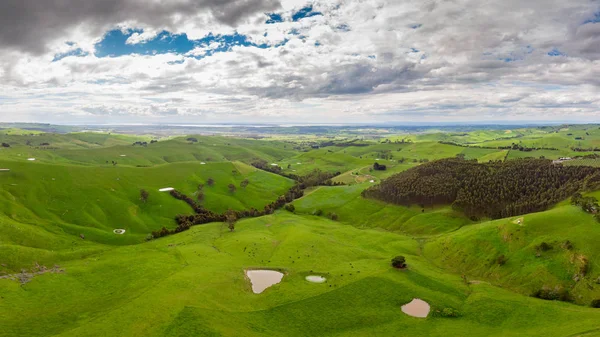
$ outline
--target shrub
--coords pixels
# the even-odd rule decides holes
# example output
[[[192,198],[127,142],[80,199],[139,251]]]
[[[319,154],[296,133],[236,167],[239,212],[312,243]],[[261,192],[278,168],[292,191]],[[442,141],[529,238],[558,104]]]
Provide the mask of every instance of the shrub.
[[[230,183],[228,186],[229,191],[230,193],[234,193],[236,190],[237,189],[235,185]]]
[[[406,267],[406,258],[403,256],[397,256],[392,259],[391,263],[394,268],[400,268],[402,269]]]
[[[563,242],[562,247],[563,248],[567,250],[571,250],[573,249],[573,245],[569,240],[565,240],[567,241]]]
[[[292,204],[287,204],[285,207],[286,210],[292,213],[296,212],[295,211],[295,206]]]
[[[551,289],[546,287],[545,287],[538,290],[533,293],[532,296],[540,299],[547,300],[558,300],[567,302],[572,300],[569,293],[566,289],[558,288]]]
[[[452,318],[454,317],[458,317],[459,315],[458,311],[452,308],[444,308],[441,312],[441,316],[446,317]]]
[[[600,308],[600,299],[594,299],[596,300],[592,300],[591,305],[591,307],[596,308]]]
[[[323,210],[319,209],[315,211],[314,214],[314,215],[318,216],[322,216],[323,214]]]
[[[537,251],[538,250],[543,251],[547,251],[552,249],[552,246],[549,244],[545,242],[543,242],[536,246]]]
[[[329,213],[329,218],[334,221],[337,221],[338,219],[338,215],[335,213]]]
[[[581,264],[579,268],[579,271],[582,276],[586,276],[589,270],[589,262],[588,258],[584,256],[580,256],[580,260]]]
[[[147,192],[145,189],[141,189],[140,192],[140,199],[145,203],[147,200],[149,196],[148,190]]]

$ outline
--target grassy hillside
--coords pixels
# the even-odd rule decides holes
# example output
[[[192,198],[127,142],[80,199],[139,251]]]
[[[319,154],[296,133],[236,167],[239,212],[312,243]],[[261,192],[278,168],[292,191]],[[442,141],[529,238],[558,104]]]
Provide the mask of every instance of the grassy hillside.
[[[599,223],[589,214],[574,206],[566,205],[545,212],[530,214],[520,217],[509,218],[465,227],[444,237],[440,237],[427,243],[424,248],[425,256],[439,266],[456,273],[466,274],[471,278],[483,280],[529,295],[542,288],[561,289],[569,290],[574,302],[588,306],[592,299],[600,298],[600,286],[597,282],[600,275],[600,251],[596,243],[600,240]],[[504,265],[499,264],[497,258],[502,255],[507,259]],[[583,264],[587,264],[587,273],[580,275]],[[551,248],[540,249],[542,242],[547,243]]]
[[[307,195],[293,203],[297,213],[306,214],[312,214],[321,209],[325,217],[329,213],[335,213],[341,222],[360,228],[379,228],[416,236],[432,235],[455,230],[465,225],[472,223],[467,217],[446,207],[430,208],[422,209],[418,207],[407,207],[389,204],[376,200],[363,198],[360,193],[371,184],[367,183],[349,186],[329,187],[319,187],[307,193]]]
[[[2,335],[55,336],[188,336],[192,335],[257,336],[278,335],[297,336],[318,335],[323,336],[394,335],[401,331],[415,335],[442,336],[560,336],[597,329],[597,313],[594,309],[542,301],[513,294],[486,284],[465,285],[459,277],[444,273],[419,256],[417,242],[391,233],[357,229],[328,221],[281,212],[275,215],[240,222],[235,233],[223,232],[220,224],[200,226],[179,235],[139,245],[119,248],[84,259],[63,264],[64,273],[39,275],[23,287],[9,280],[0,280],[3,298],[0,304]],[[285,272],[283,281],[259,295],[251,293],[249,282],[244,278],[244,269],[253,267],[279,268]],[[411,318],[400,311],[400,306],[416,297],[429,301],[435,314],[426,319]],[[401,253],[408,257],[409,270],[399,271],[388,266],[390,257]],[[314,284],[305,281],[304,276],[317,273],[328,277],[328,283]],[[437,311],[450,307],[461,313],[457,318],[443,318]]]
[[[183,163],[164,165],[148,168],[114,167],[86,167],[65,165],[50,165],[37,162],[0,162],[0,166],[10,168],[10,172],[0,172],[0,211],[5,221],[0,222],[1,231],[11,234],[0,238],[0,244],[49,250],[56,249],[71,249],[73,245],[87,244],[91,241],[110,245],[133,244],[142,242],[151,231],[164,227],[175,228],[174,216],[178,214],[192,214],[192,210],[188,205],[171,197],[168,192],[158,192],[162,188],[171,187],[191,196],[196,193],[198,184],[205,184],[210,177],[215,180],[214,186],[205,186],[203,207],[218,212],[224,212],[229,208],[240,210],[252,207],[260,208],[276,199],[294,184],[291,180],[253,168],[241,163],[212,163],[204,165],[197,163]],[[147,202],[140,201],[140,189],[146,189],[150,194]],[[19,263],[29,263],[33,259],[22,259],[22,261],[12,261],[10,266],[17,268]],[[113,229],[126,229],[125,235],[115,235]],[[227,187],[231,183],[239,188],[232,194]],[[239,187],[244,178],[250,181],[246,188]],[[79,238],[80,233],[85,236],[85,241]],[[56,246],[52,244],[55,240],[59,242]],[[69,234],[68,238],[61,235]]]
[[[83,133],[83,134],[54,135],[46,134],[40,135],[31,146],[24,145],[26,141],[23,136],[17,136],[19,144],[11,143],[11,148],[0,149],[0,158],[7,160],[23,161],[29,158],[34,158],[38,161],[60,164],[95,165],[112,165],[113,160],[122,166],[151,166],[169,163],[195,161],[200,162],[218,162],[238,160],[248,162],[256,158],[260,158],[271,161],[293,156],[297,154],[288,144],[282,142],[239,139],[220,137],[196,136],[170,139],[161,141],[146,146],[132,145],[138,141],[150,142],[148,137],[110,135],[106,134]],[[50,147],[38,147],[42,142],[48,142]],[[186,141],[189,138],[195,138],[195,142]]]
[[[444,140],[464,144],[545,141],[564,146],[548,155],[570,152],[570,137],[585,135],[588,143],[593,145],[597,127],[587,126],[453,132],[433,132],[390,136],[391,143],[371,138],[357,140],[334,133],[326,136],[284,137],[262,140],[209,136],[168,137],[141,147],[133,142],[149,142],[153,137],[92,133],[53,134],[23,130],[16,124],[13,129],[0,130],[0,141],[10,143],[10,148],[0,148],[0,170],[0,189],[0,336],[398,336],[600,336],[600,309],[589,308],[591,300],[600,298],[600,225],[593,216],[564,201],[548,211],[490,221],[483,219],[476,222],[448,206],[406,207],[363,198],[360,193],[395,174],[437,159],[460,156],[482,162],[510,159],[529,152],[473,148],[437,143]],[[146,235],[163,227],[174,228],[176,214],[193,214],[191,206],[158,189],[172,187],[196,200],[199,184],[204,184],[202,206],[216,212],[264,207],[293,186],[295,181],[249,166],[257,158],[282,167],[284,173],[303,175],[315,169],[342,173],[333,180],[346,186],[318,186],[307,189],[303,197],[293,201],[294,213],[282,209],[270,215],[240,220],[230,232],[225,222],[197,225],[188,230],[155,240]],[[248,269],[278,270],[285,274],[281,283],[255,295],[244,272]],[[400,308],[416,297],[432,305],[428,318],[408,317]],[[528,296],[541,289],[568,291],[573,303],[542,300]],[[406,256],[408,269],[392,269],[389,260],[398,255]],[[328,281],[319,285],[305,281],[308,275],[323,275]],[[386,171],[372,171],[374,162],[388,166]],[[141,189],[150,192],[146,202],[140,198]],[[311,148],[316,143],[335,146]],[[250,184],[245,188],[239,186],[246,178]],[[115,234],[114,229],[125,229],[125,234]],[[345,146],[350,142],[367,146]],[[600,191],[588,193],[600,198]],[[238,186],[232,193],[228,184]]]

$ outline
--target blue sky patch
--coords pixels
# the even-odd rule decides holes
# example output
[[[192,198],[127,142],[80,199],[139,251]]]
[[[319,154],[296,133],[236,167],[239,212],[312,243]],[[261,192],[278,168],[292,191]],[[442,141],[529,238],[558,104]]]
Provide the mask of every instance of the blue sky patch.
[[[547,54],[550,56],[565,56],[565,54],[559,51],[559,50],[555,48],[553,49],[549,52]]]
[[[315,16],[324,15],[320,12],[314,11],[312,5],[305,6],[307,7],[302,8],[296,12],[292,15],[292,19],[295,23],[296,22],[304,18],[306,18]]]
[[[127,39],[135,33],[142,33],[142,30],[130,30],[125,33],[118,29],[115,29],[108,32],[101,41],[94,46],[96,50],[95,55],[98,57],[115,57],[133,54],[149,55],[171,53],[187,53],[195,47],[194,42],[188,39],[186,34],[173,34],[163,31],[153,38],[144,42],[135,44],[126,44]]]
[[[600,23],[600,11],[595,13],[594,13],[593,17],[583,22],[583,24],[596,23]]]
[[[194,40],[190,40],[185,33],[181,34],[173,34],[167,31],[163,31],[153,38],[143,42],[134,44],[126,44],[127,39],[136,33],[142,33],[142,30],[129,30],[125,32],[117,29],[108,32],[101,41],[95,45],[97,57],[116,57],[133,54],[144,55],[150,55],[171,53],[178,54],[185,54],[197,47],[209,47],[212,43],[217,43],[216,47],[206,50],[204,54],[200,55],[195,55],[196,58],[201,58],[212,55],[219,52],[226,52],[231,50],[234,46],[253,47],[261,48],[278,47],[286,44],[289,40],[285,40],[275,45],[261,44],[257,44],[251,41],[247,36],[236,33],[228,35],[213,35],[212,33],[200,39]]]
[[[55,62],[63,59],[63,58],[71,56],[82,57],[89,55],[89,53],[84,51],[80,48],[77,48],[77,49],[69,51],[68,52],[55,54],[54,58],[53,58],[52,62]],[[67,43],[68,45],[72,46],[75,44],[71,44]]]
[[[268,18],[265,23],[268,24],[272,24],[279,23],[284,21],[282,16],[281,14],[273,13],[267,13]]]

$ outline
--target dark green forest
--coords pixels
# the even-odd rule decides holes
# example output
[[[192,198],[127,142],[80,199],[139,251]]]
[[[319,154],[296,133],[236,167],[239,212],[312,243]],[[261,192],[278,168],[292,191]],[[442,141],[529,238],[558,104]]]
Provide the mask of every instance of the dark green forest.
[[[571,196],[576,192],[600,188],[600,169],[591,167],[575,166],[563,166],[544,159],[522,159],[500,162],[479,163],[475,160],[466,160],[458,158],[450,158],[424,164],[395,175],[364,191],[363,196],[401,205],[418,205],[422,207],[451,204],[454,209],[461,211],[472,218],[487,217],[495,219],[545,210],[550,206]]]

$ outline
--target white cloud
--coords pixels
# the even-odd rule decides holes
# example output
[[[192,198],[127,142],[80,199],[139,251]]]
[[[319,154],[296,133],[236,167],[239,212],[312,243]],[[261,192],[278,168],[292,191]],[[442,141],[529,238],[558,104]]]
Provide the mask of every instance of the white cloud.
[[[25,118],[51,121],[56,118],[95,121],[102,116],[118,122],[142,120],[219,121],[362,122],[396,120],[491,120],[518,119],[591,120],[600,112],[600,23],[583,24],[599,9],[586,0],[562,1],[557,0],[507,1],[486,4],[477,0],[442,1],[315,1],[313,9],[324,14],[290,23],[291,14],[306,5],[305,1],[285,0],[278,11],[289,21],[267,25],[263,13],[250,14],[232,26],[214,19],[220,12],[195,12],[188,16],[179,13],[154,25],[134,18],[120,23],[123,28],[143,28],[145,32],[133,34],[126,42],[132,44],[144,43],[164,29],[197,38],[212,34],[244,34],[256,43],[273,45],[289,40],[284,46],[267,48],[239,47],[201,59],[194,58],[218,47],[218,43],[196,48],[186,55],[164,54],[149,56],[133,55],[111,58],[98,58],[93,55],[93,46],[103,35],[81,26],[51,41],[48,52],[36,55],[15,49],[0,51],[0,121],[18,114]],[[77,48],[91,52],[86,57],[70,57],[51,63],[53,56]],[[548,52],[555,49],[567,56],[549,56]],[[77,42],[70,46],[65,41]]]

